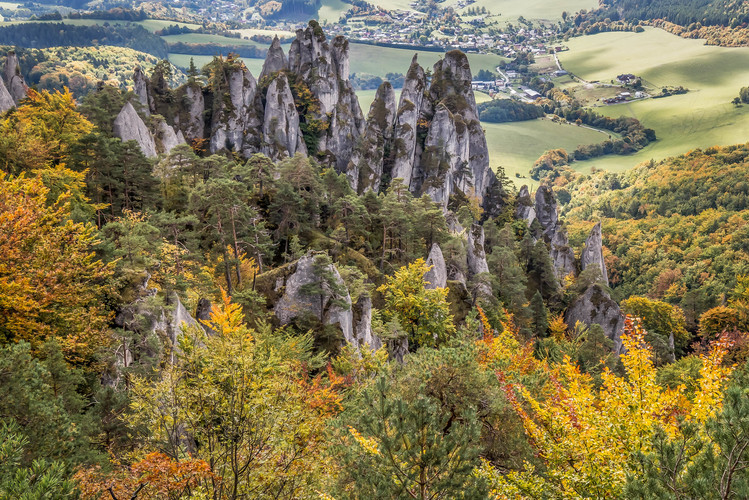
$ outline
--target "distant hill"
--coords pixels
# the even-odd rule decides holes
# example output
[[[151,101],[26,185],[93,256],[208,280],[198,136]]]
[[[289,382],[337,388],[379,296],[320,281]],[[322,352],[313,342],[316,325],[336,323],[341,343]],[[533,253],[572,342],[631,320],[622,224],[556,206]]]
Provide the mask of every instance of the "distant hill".
[[[749,23],[749,3],[741,0],[681,0],[677,2],[670,0],[603,0],[600,10],[602,15],[613,20],[644,21],[660,19],[686,27],[694,23],[699,23],[704,26],[722,26],[735,28],[745,23]]]

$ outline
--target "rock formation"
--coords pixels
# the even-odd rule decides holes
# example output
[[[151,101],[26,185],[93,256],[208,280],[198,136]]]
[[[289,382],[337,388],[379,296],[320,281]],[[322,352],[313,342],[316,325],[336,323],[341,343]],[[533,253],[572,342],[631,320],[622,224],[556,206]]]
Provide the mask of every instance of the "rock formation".
[[[357,140],[364,130],[365,122],[358,100],[349,80],[349,43],[344,37],[338,36],[328,43],[322,30],[315,21],[311,21],[305,30],[297,30],[295,39],[290,48],[288,63],[290,71],[297,74],[307,85],[319,104],[319,108],[314,114],[315,118],[327,124],[327,128],[317,139],[317,150],[327,156],[339,172],[345,171]]]
[[[116,118],[113,125],[113,132],[115,136],[120,138],[124,142],[131,140],[136,141],[145,156],[151,158],[157,155],[155,142],[150,132],[143,121],[137,113],[131,103],[127,102],[122,109]]]
[[[606,336],[614,342],[614,351],[617,355],[622,353],[621,335],[624,329],[624,317],[618,305],[599,284],[593,284],[569,307],[565,315],[565,322],[571,330],[577,322],[587,325],[597,324],[601,326]]]
[[[558,212],[557,203],[551,188],[545,185],[541,185],[536,192],[535,197],[535,212],[536,218],[540,224],[542,229],[544,238],[549,242],[552,238],[553,234],[557,227],[558,221]]]
[[[0,114],[15,106],[15,102],[5,86],[1,78],[0,81]]]
[[[150,83],[145,75],[139,66],[136,66],[133,76],[134,92],[142,106],[142,110],[146,116],[150,116],[150,113],[155,110],[154,100],[149,90]]]
[[[525,220],[528,227],[530,227],[532,223],[536,218],[536,212],[534,204],[529,192],[527,185],[523,185],[518,193],[516,211],[516,217],[521,220]]]
[[[416,159],[417,133],[418,122],[427,85],[426,76],[422,67],[418,64],[416,55],[414,55],[409,69],[406,75],[400,98],[394,129],[394,161],[391,178],[401,178],[406,186],[410,187],[414,163]]]
[[[186,139],[190,141],[203,138],[205,134],[205,120],[204,116],[205,110],[205,103],[202,90],[198,84],[194,83],[188,83],[185,87],[185,95],[188,105],[182,125],[182,130]]]
[[[335,296],[326,289],[321,302],[320,297],[305,293],[304,286],[318,282],[320,278],[315,274],[314,265],[315,256],[309,253],[297,261],[294,267],[293,273],[283,277],[277,285],[278,290],[283,289],[283,294],[277,302],[274,308],[274,312],[277,318],[282,325],[288,324],[294,319],[305,314],[311,314],[322,319],[323,324],[330,325],[338,325],[347,341],[353,343],[355,340],[353,322],[353,314],[350,294],[346,292],[345,296]],[[331,266],[329,271],[339,285],[343,286],[343,281],[335,268]],[[347,304],[347,308],[338,305],[339,300]]]
[[[448,276],[446,263],[440,247],[437,243],[433,243],[428,257],[426,261],[426,265],[432,268],[425,274],[423,278],[426,283],[426,288],[434,289],[435,288],[444,288],[446,285]]]
[[[277,160],[287,156],[292,156],[298,152],[306,155],[307,151],[303,138],[299,122],[299,118],[286,75],[281,73],[272,81],[267,90],[265,114],[262,130],[263,136],[263,147],[262,152],[271,159]]]
[[[561,280],[566,276],[576,274],[576,269],[575,258],[573,249],[569,245],[567,231],[563,226],[559,225],[553,234],[550,244],[550,255],[556,272],[557,278]]]
[[[260,80],[273,74],[280,71],[288,70],[288,62],[278,37],[279,36],[275,36],[270,46],[259,77]]]
[[[586,241],[581,257],[581,266],[583,271],[591,265],[600,270],[603,283],[609,285],[606,266],[603,257],[602,246],[602,239],[601,224],[599,221],[592,229],[590,234]]]
[[[257,82],[245,65],[239,61],[233,59],[225,65],[224,69],[226,85],[218,90],[218,94],[213,96],[214,102],[218,100],[218,106],[212,117],[211,127],[210,152],[216,152],[223,149],[227,149],[247,155],[257,151],[257,145],[252,143],[259,140],[257,133],[259,122],[255,106],[255,101]]]
[[[354,334],[353,338],[347,338],[346,341],[358,349],[367,346],[372,350],[376,350],[382,347],[382,342],[377,336],[373,334],[371,326],[372,318],[372,302],[370,297],[360,297],[357,302],[353,307],[354,325]]]
[[[7,56],[3,70],[3,77],[6,88],[16,104],[17,104],[23,99],[27,97],[28,86],[26,84],[21,74],[18,59],[15,52],[9,52]]]
[[[163,119],[157,119],[155,127],[155,139],[156,149],[158,153],[168,154],[175,147],[186,142],[181,131],[177,132]]]
[[[369,190],[379,191],[385,160],[385,144],[391,142],[393,137],[393,125],[395,117],[395,93],[392,86],[389,82],[383,82],[378,88],[375,98],[370,107],[364,134],[360,137],[359,142],[348,164],[347,173],[352,188],[360,194]]]

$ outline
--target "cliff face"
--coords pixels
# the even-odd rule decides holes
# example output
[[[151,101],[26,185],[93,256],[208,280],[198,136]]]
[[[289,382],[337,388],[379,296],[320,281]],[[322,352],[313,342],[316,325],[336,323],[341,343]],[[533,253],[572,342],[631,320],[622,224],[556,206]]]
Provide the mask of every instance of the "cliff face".
[[[224,82],[214,95],[214,111],[211,123],[210,151],[215,152],[224,149],[240,152],[248,155],[257,151],[256,143],[258,138],[256,132],[259,122],[255,108],[255,97],[257,86],[257,82],[248,69],[240,62],[235,62],[224,67]]]
[[[262,130],[263,134],[263,141],[262,152],[271,159],[277,160],[286,156],[292,156],[298,152],[306,155],[307,152],[300,127],[299,118],[287,78],[281,72],[269,85],[266,96],[266,105]]]
[[[390,82],[383,82],[378,89],[375,98],[370,107],[365,132],[360,138],[347,167],[347,175],[352,188],[358,192],[365,192],[369,190],[378,191],[380,186],[385,162],[385,145],[393,140],[393,124],[395,116],[395,92]]]
[[[122,109],[116,118],[113,125],[113,131],[115,136],[120,138],[124,142],[131,140],[135,140],[141,150],[146,157],[152,158],[157,155],[156,146],[153,136],[130,102],[127,102]]]
[[[6,87],[1,78],[0,80],[0,113],[4,112],[11,108],[15,106],[15,102]]]
[[[149,89],[149,83],[147,77],[142,71],[140,67],[136,67],[133,74],[134,92],[138,99],[146,116],[149,116],[151,112],[155,110],[154,101]]]
[[[259,77],[260,80],[273,74],[280,71],[284,71],[288,70],[288,62],[280,43],[279,37],[275,36],[270,46]]]
[[[418,63],[415,55],[407,72],[400,98],[394,129],[394,139],[393,143],[394,161],[391,177],[393,179],[398,178],[403,179],[406,186],[410,187],[414,163],[417,158],[416,145],[418,121],[420,116],[427,86],[426,76],[423,69]]]
[[[603,283],[609,285],[606,266],[603,258],[602,245],[602,237],[601,224],[599,221],[592,229],[590,234],[585,243],[584,249],[581,255],[581,266],[583,270],[591,266],[599,270]]]

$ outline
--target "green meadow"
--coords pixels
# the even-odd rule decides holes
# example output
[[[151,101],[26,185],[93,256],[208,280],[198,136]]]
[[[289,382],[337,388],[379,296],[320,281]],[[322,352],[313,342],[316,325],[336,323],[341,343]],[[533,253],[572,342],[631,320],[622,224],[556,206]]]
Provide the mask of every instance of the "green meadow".
[[[317,14],[317,18],[321,24],[330,24],[337,23],[343,14],[349,10],[352,6],[340,0],[323,0]]]
[[[657,141],[635,154],[628,156],[609,156],[574,164],[576,169],[587,172],[593,167],[616,171],[626,170],[644,161],[657,160],[684,153],[690,149],[749,142],[749,106],[736,107],[731,102],[741,87],[749,85],[749,48],[725,48],[705,45],[701,40],[684,39],[658,29],[646,29],[645,33],[611,32],[570,39],[568,43],[570,50],[559,54],[564,68],[587,80],[608,81],[623,73],[634,73],[654,86],[683,86],[691,90],[686,94],[617,105],[597,107],[595,111],[611,116],[632,116],[656,131]]]
[[[499,17],[493,17],[491,21],[510,22],[515,23],[520,16],[530,20],[554,22],[560,19],[564,11],[572,14],[582,9],[592,9],[598,6],[597,0],[526,0],[522,1],[514,0],[479,0],[463,9],[458,9],[458,12],[463,12],[469,8],[484,7],[492,14]],[[457,1],[451,0],[445,4],[456,5]]]

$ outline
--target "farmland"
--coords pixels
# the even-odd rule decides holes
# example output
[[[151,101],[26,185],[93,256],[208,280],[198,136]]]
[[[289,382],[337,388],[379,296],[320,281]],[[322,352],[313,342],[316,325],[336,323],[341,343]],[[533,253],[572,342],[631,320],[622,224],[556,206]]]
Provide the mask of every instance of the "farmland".
[[[659,140],[630,156],[609,156],[575,164],[576,169],[587,172],[592,166],[620,172],[652,158],[658,160],[699,147],[746,142],[749,137],[749,107],[735,107],[731,102],[741,87],[749,84],[749,49],[706,46],[699,40],[684,39],[657,29],[646,29],[645,33],[613,32],[571,39],[568,44],[570,50],[559,55],[564,68],[589,81],[596,80],[607,82],[623,73],[634,73],[653,86],[684,86],[690,90],[687,94],[596,108],[598,112],[614,117],[623,115],[636,117],[646,126],[655,130]]]

